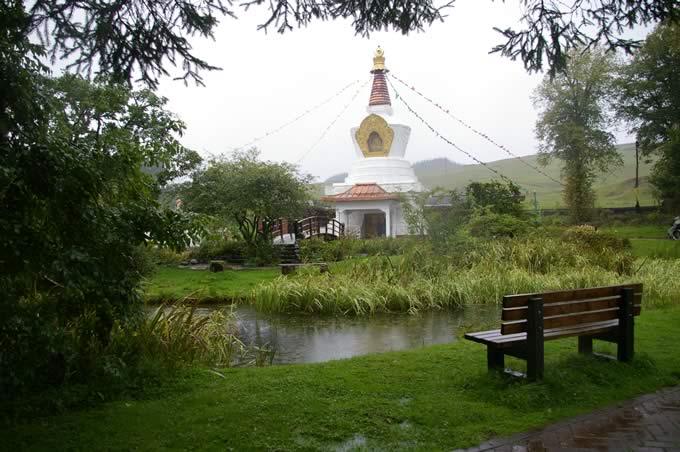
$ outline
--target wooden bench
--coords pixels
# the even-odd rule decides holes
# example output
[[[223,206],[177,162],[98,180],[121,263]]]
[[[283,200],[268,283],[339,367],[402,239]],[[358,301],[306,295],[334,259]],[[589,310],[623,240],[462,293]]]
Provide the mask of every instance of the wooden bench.
[[[328,264],[324,262],[320,262],[318,263],[313,263],[279,264],[281,271],[282,275],[287,275],[295,273],[298,268],[306,267],[311,266],[316,266],[320,269],[320,273],[324,273],[328,272]]]
[[[516,357],[527,361],[527,378],[532,381],[543,378],[544,362],[544,341],[569,337],[578,337],[578,352],[585,354],[592,354],[592,340],[596,339],[617,343],[617,360],[622,361],[631,361],[634,351],[634,316],[640,315],[642,296],[642,284],[628,284],[624,285],[530,294],[510,295],[503,297],[501,329],[464,334],[465,338],[487,346],[487,363],[489,370],[504,370],[504,355]]]

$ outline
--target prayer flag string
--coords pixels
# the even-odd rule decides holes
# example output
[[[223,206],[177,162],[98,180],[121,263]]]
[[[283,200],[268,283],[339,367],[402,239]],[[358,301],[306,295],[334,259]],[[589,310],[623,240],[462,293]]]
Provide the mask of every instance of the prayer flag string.
[[[562,186],[564,185],[562,182],[554,178],[543,171],[539,168],[523,159],[522,157],[514,153],[502,144],[500,144],[486,134],[478,130],[459,118],[452,114],[449,109],[445,108],[418,90],[413,86],[408,84],[400,78],[392,73],[389,73],[388,77],[393,78],[403,85],[417,94],[428,102],[465,127],[503,151],[512,157],[517,159],[530,168]]]
[[[372,78],[365,82],[357,89],[352,97],[347,104],[345,104],[341,111],[337,115],[324,130],[317,140],[305,151],[296,159],[295,163],[298,164],[311,153],[311,151],[315,149],[317,145],[321,142],[328,132],[346,111],[349,107],[356,99],[361,91],[372,79]]]
[[[514,182],[499,171],[474,156],[460,147],[452,141],[441,134],[428,122],[411,107],[398,92],[388,76],[388,82],[395,94],[395,98],[399,101],[436,136],[460,152],[464,154],[477,163],[481,165],[498,176],[505,181],[514,184]]]
[[[353,86],[361,82],[361,80],[355,80],[350,83],[328,98],[303,112],[294,118],[278,127],[263,134],[240,146],[234,147],[230,150],[233,152],[250,146],[268,137],[277,133],[327,104],[331,101],[338,97],[347,90]]]

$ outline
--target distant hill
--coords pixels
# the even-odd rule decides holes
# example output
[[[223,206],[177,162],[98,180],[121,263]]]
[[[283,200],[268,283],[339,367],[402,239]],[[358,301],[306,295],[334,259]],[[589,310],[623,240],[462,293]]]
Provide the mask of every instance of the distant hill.
[[[415,162],[413,166],[420,181],[428,188],[440,187],[462,189],[470,183],[477,181],[488,181],[498,177],[482,165],[463,165],[443,158]],[[595,185],[597,207],[622,207],[634,205],[635,150],[633,142],[616,146],[623,157],[623,167],[603,175],[598,175]],[[534,190],[541,208],[564,207],[560,185],[525,165],[519,158],[497,160],[487,164],[518,184],[525,192],[528,201],[533,200]],[[646,164],[641,160],[639,169],[640,185],[640,205],[655,205],[648,179],[652,164]],[[560,180],[560,162],[556,161],[545,167],[538,166],[536,154],[522,157],[524,161],[538,168],[555,179]],[[346,176],[346,173],[333,176],[325,181],[324,185],[336,182],[342,182]]]
[[[635,149],[633,143],[617,145],[623,160],[623,166],[607,174],[598,175],[594,186],[597,196],[596,205],[600,207],[622,207],[634,205],[635,201],[634,187],[635,169]],[[524,190],[528,200],[533,199],[534,190],[540,206],[544,208],[564,207],[560,185],[529,167],[516,158],[494,161],[487,164],[518,184]],[[429,170],[415,170],[421,182],[429,188],[437,187],[462,189],[471,182],[491,180],[498,177],[480,164],[473,165],[455,165],[448,167],[444,171],[436,166]],[[639,169],[640,185],[640,205],[655,205],[648,179],[652,164],[646,164],[641,160]],[[544,168],[538,164],[536,155],[522,156],[524,161],[538,168],[555,179],[560,180],[560,161],[554,161]]]
[[[433,159],[420,161],[413,164],[413,168],[416,174],[440,174],[444,175],[451,171],[456,171],[466,166],[443,157]]]
[[[340,173],[332,176],[325,180],[323,183],[325,185],[344,182],[344,181],[348,175],[348,173],[344,172],[346,173]]]

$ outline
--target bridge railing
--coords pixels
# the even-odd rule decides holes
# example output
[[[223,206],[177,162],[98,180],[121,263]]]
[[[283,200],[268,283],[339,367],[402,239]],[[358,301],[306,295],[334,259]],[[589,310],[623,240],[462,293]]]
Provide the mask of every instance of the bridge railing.
[[[324,236],[339,237],[344,234],[345,225],[336,219],[319,216],[311,216],[298,221],[294,221],[283,219],[276,220],[272,225],[272,235],[274,238],[279,237],[283,240],[285,236],[291,234],[300,239],[309,238],[317,236]]]

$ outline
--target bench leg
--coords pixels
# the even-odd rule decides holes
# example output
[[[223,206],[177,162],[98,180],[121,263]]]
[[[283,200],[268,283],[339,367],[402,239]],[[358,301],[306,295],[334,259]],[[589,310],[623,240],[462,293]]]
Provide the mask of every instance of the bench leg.
[[[619,307],[619,322],[617,348],[617,360],[627,362],[632,360],[634,352],[634,310],[633,312],[634,290],[631,288],[623,288],[621,300]]]
[[[588,355],[593,353],[593,340],[592,336],[578,336],[578,352],[581,354],[588,354]]]
[[[529,381],[537,381],[543,379],[544,371],[544,364],[543,343],[541,342],[538,350],[529,353],[527,357],[527,377]]]
[[[504,359],[504,353],[500,349],[487,345],[487,365],[489,371],[501,371],[505,368]]]
[[[527,331],[527,378],[531,381],[542,380],[544,372],[544,340],[543,307],[543,300],[540,298],[530,298],[528,302]]]

